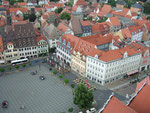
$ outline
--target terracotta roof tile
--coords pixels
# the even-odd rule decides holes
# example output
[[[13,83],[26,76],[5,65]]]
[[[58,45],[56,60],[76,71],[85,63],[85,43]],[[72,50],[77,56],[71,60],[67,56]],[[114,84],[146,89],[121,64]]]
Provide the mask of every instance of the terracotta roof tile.
[[[149,99],[150,91],[150,86],[147,84],[145,84],[137,94],[130,102],[128,106],[133,109],[138,113],[150,113],[150,106],[149,108],[150,102],[150,97]]]
[[[145,24],[147,30],[150,32],[150,22],[149,22]]]
[[[125,38],[131,38],[132,36],[129,30],[130,29],[121,29],[122,36]]]
[[[25,2],[18,2],[17,5],[20,6],[26,6],[28,4]]]
[[[71,47],[74,47],[79,40],[79,38],[71,34],[67,34],[66,36],[66,34],[62,36],[62,40],[65,39],[67,41],[65,42],[70,42]]]
[[[103,111],[100,113],[138,113],[136,112],[132,109],[124,104],[115,97],[114,96],[112,97],[111,98],[108,103],[105,107]]]
[[[90,21],[88,20],[86,21],[80,21],[81,25],[84,26],[88,26],[92,25]]]
[[[111,43],[112,41],[112,37],[108,36],[107,38],[107,36],[103,36],[99,34],[95,35],[84,37],[82,37],[80,38],[95,45],[102,45],[107,43]]]
[[[115,17],[111,17],[109,18],[112,25],[115,26],[121,26],[121,24],[117,16]]]
[[[28,12],[28,9],[26,8],[9,8],[9,13],[15,12],[13,13],[15,13],[20,10],[21,12],[26,13]]]
[[[104,6],[103,6],[100,14],[103,16],[111,12],[112,10],[112,9],[111,5],[108,5],[104,4]]]
[[[64,33],[65,33],[68,28],[67,26],[61,23],[60,22],[57,28],[59,30]]]
[[[88,2],[87,4],[85,0],[78,0],[76,3],[76,5],[88,5]]]
[[[136,86],[135,94],[139,91],[137,90],[141,90],[140,89],[143,85],[144,83],[148,83],[146,84],[150,85],[150,79],[148,75],[146,78],[139,83],[137,83],[137,88]]]

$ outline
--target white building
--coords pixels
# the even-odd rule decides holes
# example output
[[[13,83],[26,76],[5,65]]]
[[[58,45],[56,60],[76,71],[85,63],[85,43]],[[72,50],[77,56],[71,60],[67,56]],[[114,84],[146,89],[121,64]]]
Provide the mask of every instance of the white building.
[[[59,40],[56,50],[57,48],[56,53],[57,58],[58,58],[63,62],[70,66],[71,62],[71,52],[75,45],[79,39],[79,38],[73,35],[69,34],[65,35],[64,36],[59,38]]]
[[[45,38],[45,37],[38,37],[37,39],[37,43],[38,49],[37,47],[38,55],[46,54],[44,55],[48,54],[49,50],[48,47],[49,49],[48,44]]]
[[[89,53],[89,56],[87,56],[86,62],[86,77],[91,80],[95,82],[103,85],[106,83],[108,83],[116,80],[117,79],[123,78],[124,76],[128,76],[137,72],[140,65],[142,55],[140,51],[132,49],[126,47],[121,49],[112,50],[105,52],[99,51],[101,50],[94,49],[93,52]]]
[[[29,47],[19,48],[19,52],[20,58],[34,58],[38,57],[38,53],[37,50],[38,52],[37,48],[39,47],[35,46],[31,46]]]
[[[46,38],[49,46],[51,48],[57,47],[57,43],[59,38],[62,34],[62,32],[61,32],[52,24],[49,25],[44,27],[43,30],[43,34]]]
[[[141,27],[143,26],[130,26],[132,27],[128,27],[128,28],[130,32],[132,37],[131,36],[131,41],[142,41],[143,33],[143,29],[145,29]]]

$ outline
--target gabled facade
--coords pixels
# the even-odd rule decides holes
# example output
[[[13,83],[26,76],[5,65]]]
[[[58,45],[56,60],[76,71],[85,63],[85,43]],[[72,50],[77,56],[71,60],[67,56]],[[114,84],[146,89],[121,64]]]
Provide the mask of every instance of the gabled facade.
[[[118,18],[119,17],[111,17],[107,19],[106,22],[109,22],[111,27],[110,28],[110,32],[116,32],[120,30],[121,28],[121,24]]]
[[[91,25],[90,21],[80,21],[81,25],[82,32],[83,32],[82,36],[87,36],[91,35],[92,29],[92,23]]]
[[[63,36],[59,38],[59,42],[57,43],[56,54],[57,58],[64,63],[65,63],[69,66],[71,66],[71,53],[73,49],[77,42],[78,42],[79,38],[70,34],[66,34],[68,35],[63,35]]]

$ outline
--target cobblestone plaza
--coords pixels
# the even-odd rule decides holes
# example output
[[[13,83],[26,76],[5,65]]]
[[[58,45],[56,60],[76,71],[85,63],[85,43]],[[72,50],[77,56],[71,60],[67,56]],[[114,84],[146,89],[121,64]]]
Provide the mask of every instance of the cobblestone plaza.
[[[3,74],[0,78],[0,102],[4,101],[2,100],[6,100],[10,103],[9,104],[7,109],[0,108],[0,113],[56,113],[65,112],[67,113],[68,108],[73,107],[74,109],[74,113],[78,113],[78,108],[73,103],[72,89],[68,86],[64,86],[62,82],[57,78],[50,74],[50,72],[46,66],[42,65],[43,66],[33,66],[29,68],[22,70],[10,73]],[[47,78],[43,81],[39,79],[39,78],[40,75],[43,75]],[[32,75],[29,73],[36,70],[38,71],[37,75]],[[25,107],[24,109],[20,109],[20,105],[21,106],[24,105]]]

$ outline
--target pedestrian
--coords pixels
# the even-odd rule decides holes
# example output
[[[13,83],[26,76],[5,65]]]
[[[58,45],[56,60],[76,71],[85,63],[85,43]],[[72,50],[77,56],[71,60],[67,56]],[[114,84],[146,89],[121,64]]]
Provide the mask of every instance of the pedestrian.
[[[39,67],[40,69],[40,65],[39,63]]]

